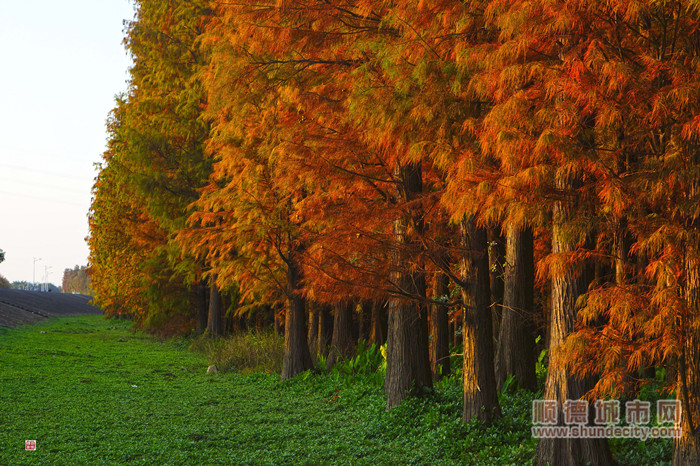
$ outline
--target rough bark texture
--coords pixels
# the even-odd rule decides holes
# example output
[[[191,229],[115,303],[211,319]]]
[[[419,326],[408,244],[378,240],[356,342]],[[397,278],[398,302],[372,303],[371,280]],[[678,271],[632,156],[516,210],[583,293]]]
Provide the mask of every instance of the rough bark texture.
[[[395,406],[401,403],[405,397],[412,395],[420,395],[425,387],[432,387],[432,379],[429,360],[427,340],[427,326],[420,305],[415,302],[403,302],[397,299],[391,299],[388,322],[387,359],[387,371],[385,381],[385,390],[387,394],[387,408]]]
[[[374,344],[378,347],[382,345],[386,342],[387,334],[387,317],[384,305],[381,301],[375,300],[371,302],[371,316],[369,340],[370,344]]]
[[[318,355],[318,341],[319,309],[316,305],[311,305],[308,312],[309,318],[309,323],[307,333],[307,338],[310,352],[312,356]]]
[[[430,312],[430,323],[429,327],[430,341],[430,353],[431,369],[434,381],[450,375],[449,342],[448,315],[448,305],[432,304]],[[434,299],[440,299],[448,295],[448,288],[449,278],[444,274],[440,273],[435,276],[433,288]]]
[[[391,296],[389,303],[387,346],[387,367],[385,381],[385,390],[387,394],[387,408],[400,404],[406,396],[422,394],[424,387],[432,387],[432,379],[429,358],[427,324],[427,311],[418,301],[398,295]],[[425,297],[425,280],[424,273],[411,270],[411,261],[416,259],[407,253],[412,240],[409,236],[409,228],[419,234],[423,231],[419,213],[401,215],[394,221],[393,230],[394,247],[392,261],[391,281],[401,294]],[[422,189],[421,166],[418,164],[397,167],[396,172],[400,194],[405,201],[411,201]]]
[[[223,334],[222,317],[222,302],[220,293],[215,283],[216,278],[212,277],[211,281],[210,292],[207,326],[207,330],[211,336],[219,336]]]
[[[700,261],[695,257],[686,257],[686,287],[685,291],[689,312],[690,321],[685,330],[685,338],[678,366],[677,399],[681,400],[681,437],[674,441],[673,466],[680,466],[700,465]]]
[[[512,224],[507,227],[505,275],[505,288],[502,315],[496,360],[496,379],[499,390],[508,376],[513,375],[520,387],[535,391],[536,387],[534,328],[533,319],[534,273],[533,236],[531,228],[516,229]]]
[[[305,301],[298,291],[301,279],[301,274],[293,254],[288,258],[287,287],[287,305],[285,319],[284,350],[281,380],[290,378],[313,367],[308,345],[307,335]]]
[[[550,360],[545,387],[544,399],[557,401],[559,418],[559,424],[563,424],[563,403],[567,400],[580,399],[591,385],[568,373],[557,360],[557,349],[574,329],[577,311],[576,301],[585,288],[581,275],[576,275],[570,270],[565,270],[554,276],[552,280],[550,322],[549,349]],[[588,464],[604,466],[614,464],[606,439],[592,439],[544,438],[539,440],[536,452],[536,464],[541,465],[571,465]],[[552,253],[563,253],[572,251],[574,244],[571,233],[566,231],[566,224],[571,216],[564,201],[557,201],[553,210]],[[556,180],[556,187],[563,191],[572,185],[559,173]]]
[[[463,280],[471,285],[462,291],[464,306],[463,339],[463,372],[464,394],[463,419],[466,422],[474,418],[487,422],[500,415],[495,379],[493,346],[492,321],[490,305],[488,249],[486,230],[477,227],[474,220],[470,218],[462,221],[460,226],[461,242],[463,248],[462,269]]]
[[[354,342],[352,334],[353,316],[352,306],[346,302],[335,304],[333,334],[328,359],[328,368],[332,368],[339,362],[346,358],[351,357],[354,350]]]

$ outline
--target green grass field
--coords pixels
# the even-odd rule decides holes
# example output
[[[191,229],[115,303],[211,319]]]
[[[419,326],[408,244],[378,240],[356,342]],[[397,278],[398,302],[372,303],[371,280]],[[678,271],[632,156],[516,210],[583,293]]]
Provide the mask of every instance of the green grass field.
[[[428,398],[411,400],[387,412],[381,387],[362,378],[308,373],[282,383],[276,374],[258,374],[243,376],[233,372],[206,374],[208,362],[202,354],[189,351],[185,339],[160,342],[140,332],[131,332],[126,321],[104,321],[100,316],[57,319],[15,330],[0,329],[0,465],[33,464],[466,464],[529,464],[536,445],[529,432],[532,394],[521,392],[501,397],[504,417],[491,427],[461,423],[461,391],[458,380],[447,379]],[[669,455],[668,444],[648,445],[659,450],[651,453],[636,444],[619,444],[616,454],[623,464],[651,464]],[[24,451],[27,439],[36,440],[37,451]]]

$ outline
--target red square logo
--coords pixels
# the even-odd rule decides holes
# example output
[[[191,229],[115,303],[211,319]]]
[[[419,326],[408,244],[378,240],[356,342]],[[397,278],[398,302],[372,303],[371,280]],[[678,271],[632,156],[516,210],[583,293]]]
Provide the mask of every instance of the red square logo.
[[[30,451],[35,451],[36,449],[36,440],[25,440],[25,450]]]

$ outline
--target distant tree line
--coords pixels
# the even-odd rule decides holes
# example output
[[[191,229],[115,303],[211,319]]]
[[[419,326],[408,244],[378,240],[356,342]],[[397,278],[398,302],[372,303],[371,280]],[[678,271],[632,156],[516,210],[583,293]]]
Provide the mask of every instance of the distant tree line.
[[[64,271],[61,290],[65,293],[78,293],[91,296],[93,293],[90,284],[91,281],[86,266],[80,266],[76,265],[73,269],[65,269]]]

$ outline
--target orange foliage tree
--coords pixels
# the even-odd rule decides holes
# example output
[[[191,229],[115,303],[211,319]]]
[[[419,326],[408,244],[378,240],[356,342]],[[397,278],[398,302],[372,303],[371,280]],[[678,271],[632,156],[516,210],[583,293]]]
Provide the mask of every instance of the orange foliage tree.
[[[90,216],[90,235],[88,239],[90,250],[90,274],[97,304],[109,315],[116,316],[126,315],[138,322],[143,322],[147,316],[147,300],[142,290],[142,265],[146,255],[142,252],[145,242],[139,239],[149,237],[145,232],[153,229],[153,224],[138,202],[133,190],[120,174],[119,151],[124,142],[119,136],[122,113],[125,103],[120,99],[116,108],[113,112],[108,127],[111,135],[107,150],[103,156],[105,163],[101,168],[93,188],[93,197]]]
[[[209,129],[199,118],[202,102],[202,93],[194,74],[206,59],[198,47],[199,26],[206,13],[203,1],[177,4],[170,2],[141,2],[136,4],[136,18],[127,24],[125,44],[133,59],[129,91],[119,102],[110,129],[110,148],[104,157],[105,162],[95,185],[95,198],[92,209],[94,220],[91,230],[91,270],[95,276],[113,276],[112,285],[99,279],[95,283],[96,297],[106,305],[114,300],[122,306],[136,306],[139,324],[156,329],[168,326],[170,331],[185,331],[201,318],[198,288],[203,265],[182,254],[174,238],[188,216],[187,206],[199,196],[197,188],[204,185],[211,166],[203,154],[203,143]],[[134,229],[123,228],[121,222],[134,217]],[[112,230],[118,243],[101,241]],[[131,254],[130,269],[124,270],[121,261]],[[105,204],[122,198],[121,210]],[[123,256],[111,249],[121,247],[130,251]]]
[[[520,183],[528,178],[540,201],[552,214],[552,251],[541,264],[541,277],[550,277],[552,289],[549,368],[544,397],[559,400],[584,396],[620,395],[641,370],[656,365],[678,368],[678,379],[673,384],[684,407],[682,437],[676,441],[675,461],[682,465],[697,462],[697,402],[691,393],[697,393],[697,339],[695,223],[696,144],[697,80],[695,71],[697,10],[690,3],[582,2],[492,2],[489,13],[501,30],[501,40],[487,69],[496,103],[487,120],[483,142],[497,152],[511,153],[510,160],[528,160],[510,179]],[[538,447],[538,463],[555,463],[586,459],[597,464],[610,463],[609,455],[591,440],[542,439]],[[584,327],[573,335],[576,320]]]

